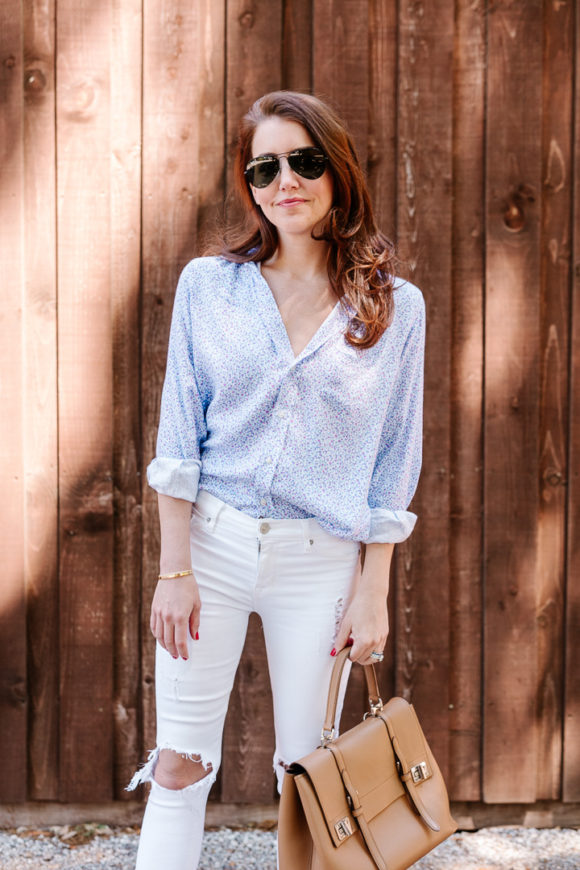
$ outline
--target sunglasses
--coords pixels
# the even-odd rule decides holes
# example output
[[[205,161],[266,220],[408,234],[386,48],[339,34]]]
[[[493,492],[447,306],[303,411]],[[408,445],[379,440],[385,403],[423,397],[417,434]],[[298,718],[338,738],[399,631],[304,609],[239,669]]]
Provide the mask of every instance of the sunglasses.
[[[244,174],[248,182],[255,188],[264,188],[271,184],[280,172],[280,158],[285,157],[288,161],[291,170],[304,178],[312,180],[320,178],[325,170],[328,159],[324,153],[316,146],[311,146],[276,155],[265,155],[254,158],[247,164]]]

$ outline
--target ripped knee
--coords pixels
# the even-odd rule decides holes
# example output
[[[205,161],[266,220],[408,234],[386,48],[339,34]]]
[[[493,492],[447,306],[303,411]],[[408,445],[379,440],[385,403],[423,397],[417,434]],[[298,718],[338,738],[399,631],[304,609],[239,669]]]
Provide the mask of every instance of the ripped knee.
[[[194,784],[213,772],[212,762],[204,763],[200,754],[183,754],[171,749],[163,749],[159,752],[159,756],[154,773],[154,779],[160,785],[169,789],[182,789]]]
[[[207,778],[209,786],[215,781],[220,762],[219,756],[215,756],[212,760],[206,759],[200,754],[192,753],[181,749],[163,745],[150,750],[148,760],[133,776],[126,790],[133,791],[141,784],[154,782],[169,789],[182,789],[191,786]]]

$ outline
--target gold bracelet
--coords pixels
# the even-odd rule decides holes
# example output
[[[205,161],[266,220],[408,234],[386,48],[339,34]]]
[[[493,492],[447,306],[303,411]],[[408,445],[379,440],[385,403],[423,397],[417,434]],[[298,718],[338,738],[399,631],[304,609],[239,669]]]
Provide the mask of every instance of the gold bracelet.
[[[188,569],[184,571],[163,574],[159,574],[158,577],[159,580],[180,578],[181,577],[194,574],[193,573],[192,569]]]

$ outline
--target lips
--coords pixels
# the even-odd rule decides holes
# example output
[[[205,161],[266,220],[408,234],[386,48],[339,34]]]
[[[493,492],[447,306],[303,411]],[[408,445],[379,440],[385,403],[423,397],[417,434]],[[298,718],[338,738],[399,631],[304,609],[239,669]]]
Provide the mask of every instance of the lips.
[[[305,201],[304,199],[300,198],[289,198],[279,202],[278,205],[283,206],[289,206],[297,204],[304,203]]]

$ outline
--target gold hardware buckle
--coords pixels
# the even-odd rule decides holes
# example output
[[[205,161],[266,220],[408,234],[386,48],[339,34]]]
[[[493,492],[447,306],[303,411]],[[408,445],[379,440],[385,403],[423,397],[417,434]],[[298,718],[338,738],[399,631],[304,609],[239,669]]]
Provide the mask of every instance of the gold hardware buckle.
[[[410,771],[413,783],[418,783],[426,780],[429,776],[428,770],[426,762],[423,761],[413,766]]]
[[[367,717],[371,716],[375,717],[379,715],[383,708],[383,703],[381,698],[379,697],[375,705],[369,697],[369,703],[370,711],[366,712],[363,717],[365,721]]]
[[[334,727],[329,731],[323,728],[321,732],[321,746],[325,746],[329,742],[333,740],[335,736],[335,731]]]
[[[353,831],[349,818],[345,817],[335,824],[335,830],[338,837],[339,841],[342,841],[348,837],[352,835]]]

